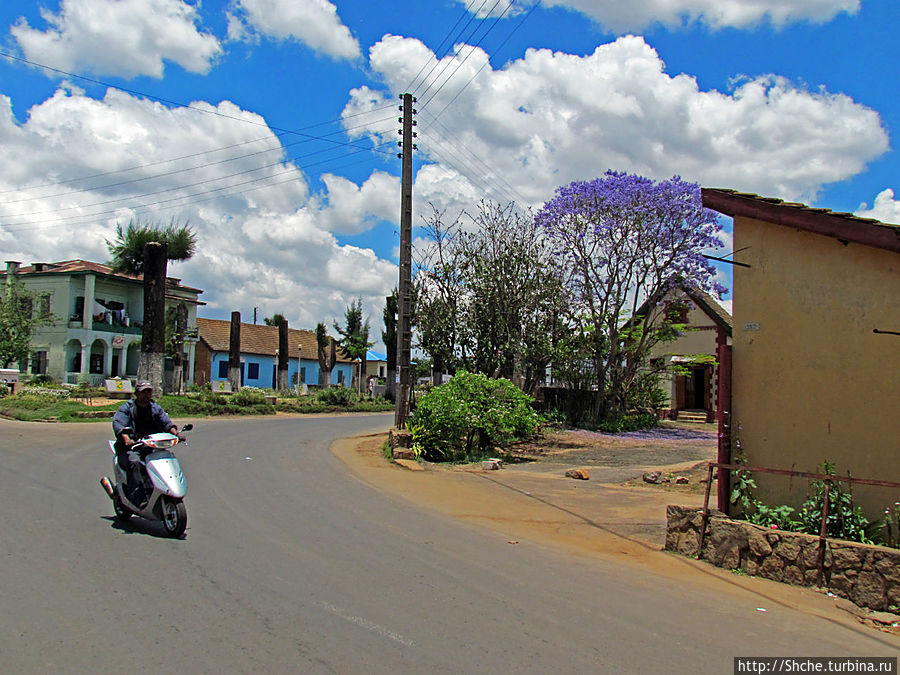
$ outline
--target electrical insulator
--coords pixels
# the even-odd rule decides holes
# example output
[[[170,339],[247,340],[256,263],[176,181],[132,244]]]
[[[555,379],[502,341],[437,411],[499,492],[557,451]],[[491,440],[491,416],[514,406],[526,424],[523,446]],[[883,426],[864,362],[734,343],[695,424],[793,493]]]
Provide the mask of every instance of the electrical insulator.
[[[401,117],[399,118],[398,119],[398,123],[403,123],[403,118]]]
[[[403,154],[401,153],[397,153],[397,157],[401,159],[403,158]]]
[[[417,132],[413,132],[412,135],[414,138],[417,137]]]
[[[417,126],[417,121],[415,120],[413,120],[412,123],[413,126]]]

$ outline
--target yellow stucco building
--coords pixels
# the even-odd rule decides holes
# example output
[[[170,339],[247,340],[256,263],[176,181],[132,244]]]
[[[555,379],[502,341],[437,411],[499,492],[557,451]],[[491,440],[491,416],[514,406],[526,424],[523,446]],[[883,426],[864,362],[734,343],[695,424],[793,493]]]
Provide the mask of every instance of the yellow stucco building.
[[[834,464],[839,475],[900,482],[900,226],[727,190],[704,188],[704,205],[734,218],[733,345],[731,387],[731,450],[743,453],[749,465],[814,472],[826,460]],[[807,479],[757,474],[758,497],[770,505],[786,503],[796,507],[807,497]],[[856,485],[853,489],[854,498],[870,519],[881,517],[886,506],[900,500],[900,489]]]

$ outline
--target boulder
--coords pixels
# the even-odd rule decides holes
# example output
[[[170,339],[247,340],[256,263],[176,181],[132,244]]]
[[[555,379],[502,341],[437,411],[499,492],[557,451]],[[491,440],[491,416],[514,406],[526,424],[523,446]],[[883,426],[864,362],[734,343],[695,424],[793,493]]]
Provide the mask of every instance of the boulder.
[[[589,480],[590,476],[588,470],[583,468],[576,469],[570,469],[565,472],[565,476],[571,478],[581,480]]]

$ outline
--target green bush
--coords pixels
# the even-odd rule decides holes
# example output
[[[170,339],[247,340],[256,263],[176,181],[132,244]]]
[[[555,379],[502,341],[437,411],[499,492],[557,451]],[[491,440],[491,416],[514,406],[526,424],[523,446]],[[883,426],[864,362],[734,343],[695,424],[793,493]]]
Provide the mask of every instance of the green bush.
[[[265,394],[261,390],[250,388],[242,388],[241,390],[231,396],[231,402],[236,405],[247,406],[257,405],[266,403],[265,398]]]
[[[355,397],[353,393],[349,388],[341,387],[332,387],[319,390],[316,394],[317,401],[325,405],[336,406],[347,406],[353,401]]]
[[[490,379],[483,375],[458,371],[449,382],[433,389],[421,397],[409,425],[416,451],[429,461],[452,461],[476,457],[513,441],[528,438],[537,432],[542,418],[530,407],[533,399],[526,395],[507,379]]]
[[[638,431],[657,427],[659,423],[658,417],[652,413],[634,413],[632,414],[627,414],[618,419],[601,422],[598,426],[599,430],[608,433],[618,433]]]
[[[830,481],[829,496],[829,506],[826,524],[826,536],[870,544],[871,540],[867,533],[870,523],[863,514],[861,508],[853,503],[852,492],[845,492],[840,481]],[[798,512],[798,517],[805,532],[812,534],[819,534],[821,530],[823,513],[825,490],[825,481],[815,480],[810,485],[811,493]],[[824,475],[835,476],[835,466],[826,460],[819,468]]]

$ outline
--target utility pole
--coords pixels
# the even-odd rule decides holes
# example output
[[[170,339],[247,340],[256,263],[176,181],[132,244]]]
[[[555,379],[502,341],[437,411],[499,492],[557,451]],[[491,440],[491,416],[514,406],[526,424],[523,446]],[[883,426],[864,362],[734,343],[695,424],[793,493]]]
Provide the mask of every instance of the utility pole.
[[[402,137],[400,144],[402,152],[398,154],[402,161],[401,207],[400,216],[400,253],[398,297],[397,342],[397,366],[399,373],[399,383],[396,394],[395,428],[405,429],[408,415],[410,392],[411,312],[412,206],[412,154],[416,147],[413,143],[415,122],[413,105],[416,100],[410,93],[401,94],[403,117],[398,119],[403,125],[400,133]]]

